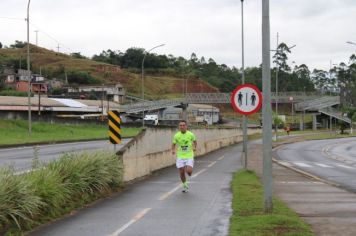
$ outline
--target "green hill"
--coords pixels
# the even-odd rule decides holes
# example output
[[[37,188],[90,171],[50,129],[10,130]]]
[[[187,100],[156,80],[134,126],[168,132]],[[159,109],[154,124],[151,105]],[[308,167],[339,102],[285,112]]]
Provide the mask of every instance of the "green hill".
[[[49,79],[54,78],[65,80],[66,74],[70,85],[87,84],[103,84],[120,82],[124,87],[128,94],[141,97],[141,74],[133,73],[129,71],[113,65],[94,61],[89,59],[77,58],[61,53],[59,53],[32,45],[30,47],[31,68],[34,73],[40,73]],[[166,75],[160,76],[145,75],[145,98],[157,99],[177,97],[181,97],[184,90],[184,79]],[[18,68],[26,69],[26,47],[24,48],[10,48],[0,49],[0,65],[6,65]],[[194,78],[189,78],[187,84],[188,92],[217,92],[217,89],[196,77]]]

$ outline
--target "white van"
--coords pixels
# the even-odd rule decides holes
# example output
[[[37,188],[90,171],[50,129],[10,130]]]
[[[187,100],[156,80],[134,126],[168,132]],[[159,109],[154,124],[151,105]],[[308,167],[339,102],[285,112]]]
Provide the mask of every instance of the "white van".
[[[150,124],[158,125],[158,115],[152,114],[150,115],[145,115],[144,119],[145,123]]]

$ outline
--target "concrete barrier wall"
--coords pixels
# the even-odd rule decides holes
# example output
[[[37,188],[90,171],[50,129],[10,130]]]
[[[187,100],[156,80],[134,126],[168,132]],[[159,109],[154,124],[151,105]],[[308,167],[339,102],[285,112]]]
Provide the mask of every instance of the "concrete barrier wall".
[[[124,181],[129,181],[148,175],[156,170],[164,168],[175,164],[175,157],[171,153],[172,138],[178,130],[176,129],[162,128],[147,128],[122,148],[117,154],[122,158],[124,166]],[[223,147],[231,145],[242,141],[242,131],[239,129],[193,129],[192,132],[196,135],[198,144],[196,154],[196,156],[200,156]],[[247,134],[261,133],[261,129],[249,129]]]

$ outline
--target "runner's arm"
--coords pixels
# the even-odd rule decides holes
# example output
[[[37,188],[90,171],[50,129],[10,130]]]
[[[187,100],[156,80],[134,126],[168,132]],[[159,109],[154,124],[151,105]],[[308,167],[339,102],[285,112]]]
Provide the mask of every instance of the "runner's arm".
[[[193,151],[196,151],[197,145],[197,141],[195,139],[193,142]]]
[[[174,143],[172,143],[171,151],[173,155],[175,155],[176,149],[176,144]]]

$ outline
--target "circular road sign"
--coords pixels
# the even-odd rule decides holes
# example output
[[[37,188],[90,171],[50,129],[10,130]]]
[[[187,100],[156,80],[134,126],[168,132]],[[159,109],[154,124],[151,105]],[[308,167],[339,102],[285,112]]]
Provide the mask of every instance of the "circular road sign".
[[[234,110],[243,115],[250,115],[259,111],[262,105],[262,95],[258,88],[255,86],[251,84],[245,84],[238,86],[233,92],[231,100]]]

